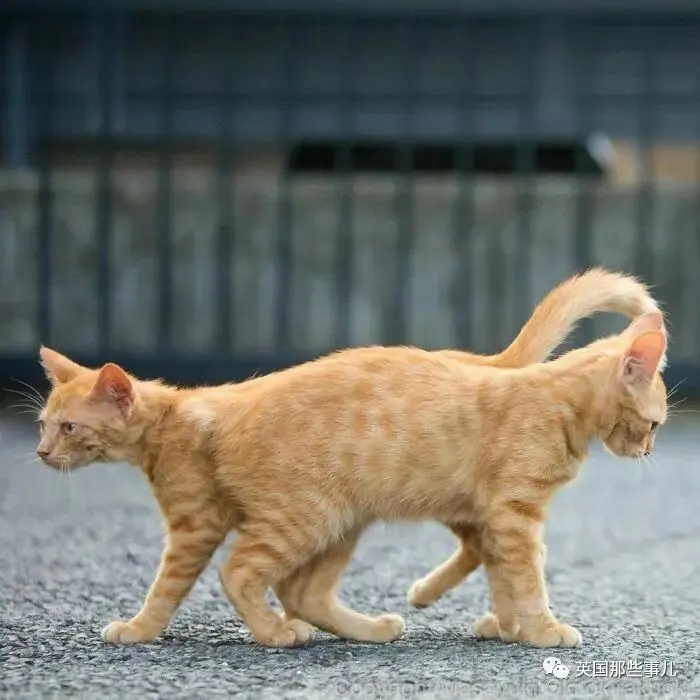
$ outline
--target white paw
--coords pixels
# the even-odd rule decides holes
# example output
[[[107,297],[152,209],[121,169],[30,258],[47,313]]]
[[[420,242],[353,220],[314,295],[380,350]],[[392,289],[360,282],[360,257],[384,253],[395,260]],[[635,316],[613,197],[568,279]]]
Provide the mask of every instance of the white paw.
[[[128,644],[150,642],[158,635],[150,635],[139,629],[134,627],[130,622],[122,621],[113,621],[101,630],[101,637],[103,641],[114,644]]]
[[[493,613],[489,612],[484,615],[473,624],[475,637],[483,639],[499,639],[500,635],[497,618]]]
[[[413,583],[408,592],[407,596],[407,600],[410,605],[419,609],[427,607],[436,600],[429,592],[429,587],[422,579]]]
[[[405,623],[402,617],[396,614],[387,613],[379,616],[375,619],[376,629],[375,627],[376,636],[374,641],[379,643],[397,641],[404,633],[406,628]]]

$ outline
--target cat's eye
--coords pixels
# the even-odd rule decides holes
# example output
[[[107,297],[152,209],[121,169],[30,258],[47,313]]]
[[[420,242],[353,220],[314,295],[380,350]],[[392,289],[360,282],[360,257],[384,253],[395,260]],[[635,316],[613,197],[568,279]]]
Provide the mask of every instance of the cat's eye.
[[[45,427],[45,423],[43,420],[39,419],[38,421],[39,431],[42,432],[44,431]]]
[[[73,433],[76,427],[75,423],[70,421],[66,421],[66,422],[61,423],[61,431],[65,434],[69,434]]]
[[[655,421],[653,421],[651,425],[650,432],[654,433],[653,432],[658,428],[659,423]]]

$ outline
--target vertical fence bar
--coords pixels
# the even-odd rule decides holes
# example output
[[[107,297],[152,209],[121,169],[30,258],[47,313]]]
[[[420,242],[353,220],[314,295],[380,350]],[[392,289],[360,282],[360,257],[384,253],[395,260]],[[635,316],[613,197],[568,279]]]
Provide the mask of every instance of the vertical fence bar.
[[[277,352],[285,352],[291,348],[291,323],[290,312],[293,276],[293,228],[294,208],[292,200],[287,169],[287,163],[293,137],[291,123],[294,118],[295,92],[298,88],[297,65],[297,37],[296,26],[293,19],[287,15],[285,19],[285,36],[282,92],[279,96],[281,104],[280,115],[281,123],[279,133],[281,151],[283,155],[283,164],[279,182],[277,257],[278,264],[277,293],[275,315],[275,340]]]
[[[455,30],[458,36],[457,45],[462,47],[461,58],[465,77],[464,88],[458,98],[461,130],[460,137],[462,141],[456,152],[456,164],[458,193],[456,202],[452,241],[455,258],[457,262],[453,298],[454,317],[453,321],[457,343],[461,348],[470,349],[473,345],[472,323],[474,314],[473,301],[472,271],[476,189],[474,180],[475,160],[476,118],[477,100],[475,86],[477,71],[477,56],[474,50],[469,21],[461,20],[455,23]]]
[[[39,27],[38,35],[41,42],[41,68],[40,79],[43,84],[39,86],[37,92],[39,99],[38,167],[39,175],[38,208],[38,291],[37,324],[40,343],[50,345],[52,335],[52,307],[51,290],[53,285],[52,270],[52,252],[53,196],[51,148],[54,126],[55,90],[55,29],[45,25]]]
[[[113,150],[111,142],[113,113],[113,85],[115,50],[113,29],[115,21],[112,12],[98,12],[93,17],[93,26],[98,38],[96,45],[98,52],[97,69],[98,113],[99,114],[97,192],[96,233],[98,240],[97,311],[98,341],[99,352],[104,356],[108,355],[111,339],[111,265],[110,256],[112,236],[112,184]]]
[[[352,155],[353,141],[351,135],[354,131],[355,103],[352,78],[353,58],[351,38],[354,34],[354,25],[344,26],[343,43],[341,51],[342,62],[340,83],[344,88],[340,106],[341,110],[342,142],[334,154],[334,170],[339,177],[341,190],[339,203],[338,240],[336,263],[336,318],[334,343],[335,347],[344,348],[351,344],[351,288],[355,246],[354,233],[354,179]]]
[[[585,155],[581,149],[576,149],[576,205],[574,215],[574,259],[577,270],[588,268],[592,264],[591,229],[593,213],[593,207],[595,203],[588,180],[583,173],[585,160]],[[580,142],[585,142],[590,135],[590,114],[593,109],[594,97],[590,64],[596,53],[595,46],[591,46],[589,42],[594,41],[596,31],[586,32],[584,40],[577,42],[572,31],[569,38],[575,43],[574,60],[575,74],[573,78],[576,94],[577,131]],[[571,30],[570,24],[566,27]]]
[[[689,258],[690,265],[686,269],[694,271],[686,287],[681,313],[684,319],[691,317],[686,312],[686,308],[694,306],[697,302],[697,281],[696,271],[700,260]],[[696,184],[695,188],[694,217],[695,241],[696,251],[700,245],[700,149],[696,149],[694,175]],[[700,83],[696,83],[695,94],[689,97],[689,104],[695,112],[695,135],[696,143],[700,143]],[[694,347],[700,347],[700,324],[697,319],[697,314],[693,314],[696,320],[692,331],[688,331],[689,336],[692,332],[694,336]],[[695,31],[700,30],[700,23],[696,20],[694,24]],[[700,365],[695,369],[700,371]]]
[[[161,41],[161,86],[159,104],[158,165],[158,188],[157,203],[158,229],[158,286],[159,290],[158,323],[158,346],[161,351],[168,352],[172,350],[172,282],[173,272],[172,195],[174,110],[175,106],[174,94],[175,18],[169,14],[162,18],[163,23]]]
[[[412,38],[415,34],[415,19],[407,18],[401,22],[401,46],[403,73],[400,83],[401,110],[400,115],[402,126],[396,156],[395,167],[398,191],[395,198],[395,216],[398,223],[397,254],[395,277],[389,315],[386,325],[386,344],[393,345],[410,343],[407,333],[412,267],[411,261],[414,245],[414,197],[413,176],[415,144],[412,131],[413,111],[415,107],[415,100],[412,91],[415,48]]]
[[[598,34],[594,25],[581,37],[582,28],[577,30],[567,23],[569,44],[575,46],[573,53],[574,68],[573,83],[575,94],[575,106],[577,118],[577,131],[579,143],[586,143],[591,134],[591,116],[597,103],[594,94],[592,63],[597,53],[595,42]],[[596,200],[594,194],[594,186],[590,183],[588,175],[584,174],[585,153],[582,148],[577,148],[575,163],[576,195],[573,228],[573,257],[576,270],[582,271],[592,266],[593,262],[592,235]],[[572,343],[578,347],[587,344],[593,340],[592,319],[584,319],[572,337]]]
[[[536,28],[537,41],[534,47],[525,42],[522,48],[525,54],[520,57],[526,73],[527,91],[524,101],[520,104],[519,125],[520,136],[516,152],[516,169],[518,185],[517,203],[518,231],[516,242],[516,266],[514,286],[514,309],[516,317],[522,322],[530,315],[532,291],[532,212],[534,204],[533,183],[537,165],[536,160],[537,127],[535,117],[539,93],[541,88],[539,69],[544,43],[547,39],[545,19],[539,19]]]
[[[234,98],[232,80],[235,68],[232,42],[222,41],[220,45],[222,50],[219,59],[221,78],[219,105],[219,120],[220,124],[217,165],[217,189],[219,221],[216,249],[216,294],[217,346],[222,351],[230,353],[235,331],[232,309],[233,286],[232,273],[233,257],[235,249],[235,231],[233,199],[235,186],[234,177],[234,136],[233,123],[234,115],[233,102]]]
[[[652,242],[654,207],[654,177],[652,157],[652,151],[654,144],[655,124],[654,120],[657,116],[654,83],[654,62],[657,54],[658,32],[648,26],[643,36],[642,71],[642,85],[637,103],[639,134],[638,146],[641,157],[642,171],[636,195],[636,235],[634,257],[635,272],[647,283],[654,278],[654,264]]]
[[[6,122],[4,151],[7,167],[16,168],[27,166],[29,150],[28,143],[28,113],[27,102],[28,98],[27,81],[27,37],[26,24],[23,17],[19,17],[10,23],[7,29],[6,48]]]
[[[113,88],[111,97],[112,129],[118,133],[124,133],[125,128],[126,96],[126,70],[125,61],[127,46],[128,29],[127,25],[128,21],[127,11],[122,9],[115,12],[114,23],[112,30],[112,43],[114,54],[112,60],[112,84]]]

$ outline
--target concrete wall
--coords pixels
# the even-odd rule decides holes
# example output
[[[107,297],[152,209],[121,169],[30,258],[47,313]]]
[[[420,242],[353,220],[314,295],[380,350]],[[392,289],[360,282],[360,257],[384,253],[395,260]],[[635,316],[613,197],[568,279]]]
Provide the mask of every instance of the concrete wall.
[[[518,304],[514,279],[519,260],[518,185],[514,182],[482,181],[475,189],[473,227],[459,220],[459,189],[451,178],[418,178],[413,184],[413,200],[410,301],[406,342],[433,348],[456,345],[455,323],[468,317],[473,331],[473,349],[489,351],[507,343],[524,319],[525,309],[576,268],[573,226],[580,206],[591,215],[590,244],[593,260],[618,269],[633,269],[639,202],[634,190],[617,185],[594,186],[587,204],[577,198],[575,183],[541,181],[534,186],[531,235],[532,297]],[[146,166],[121,169],[114,177],[113,284],[114,347],[147,352],[157,340],[157,175]],[[172,211],[175,346],[184,352],[205,351],[213,345],[217,327],[214,269],[219,221],[216,177],[211,169],[190,165],[175,169]],[[252,167],[239,171],[231,197],[236,238],[231,267],[236,350],[273,350],[277,237],[281,193],[274,167]],[[96,345],[97,298],[96,178],[87,171],[64,169],[54,176],[52,291],[54,344],[66,350],[90,349]],[[339,215],[343,184],[331,178],[295,178],[289,188],[293,242],[292,339],[295,348],[313,351],[333,344]],[[355,183],[352,220],[351,345],[381,342],[392,319],[391,292],[398,258],[395,253],[400,223],[396,216],[396,184],[387,177],[364,177]],[[674,357],[695,357],[700,334],[697,306],[700,245],[696,187],[663,184],[647,217],[655,284],[671,315]],[[34,173],[0,173],[0,354],[36,349],[38,178]],[[472,262],[455,248],[471,239]],[[596,333],[620,327],[611,321],[596,326]],[[471,314],[465,289],[471,289]]]

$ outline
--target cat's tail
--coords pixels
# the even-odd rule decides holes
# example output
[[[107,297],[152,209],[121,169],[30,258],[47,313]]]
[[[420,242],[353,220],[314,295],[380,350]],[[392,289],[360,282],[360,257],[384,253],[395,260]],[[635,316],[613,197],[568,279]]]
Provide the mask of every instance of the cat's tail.
[[[484,364],[500,367],[521,367],[544,361],[567,337],[581,320],[598,312],[618,313],[632,319],[644,313],[661,312],[658,303],[650,294],[647,286],[635,277],[597,267],[571,277],[561,283],[544,297],[512,343],[501,353],[489,356],[471,356],[469,360],[471,364]]]

